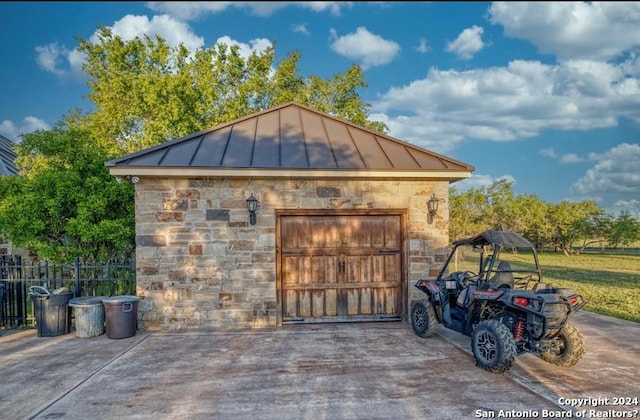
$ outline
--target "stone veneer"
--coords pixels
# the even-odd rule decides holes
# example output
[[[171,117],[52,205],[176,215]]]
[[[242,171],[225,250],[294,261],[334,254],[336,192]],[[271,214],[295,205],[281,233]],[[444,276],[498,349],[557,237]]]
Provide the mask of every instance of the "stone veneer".
[[[408,302],[404,308],[410,308],[412,302],[420,297],[420,292],[412,285],[420,278],[436,275],[447,253],[448,235],[448,181],[401,180],[315,179],[181,178],[142,177],[136,185],[136,227],[137,295],[141,297],[138,307],[139,328],[150,330],[202,330],[224,328],[247,328],[274,327],[277,322],[275,209],[407,209],[406,260]],[[446,200],[440,208],[433,224],[427,224],[426,203],[433,193]],[[256,225],[249,225],[246,200],[252,193],[259,200]]]

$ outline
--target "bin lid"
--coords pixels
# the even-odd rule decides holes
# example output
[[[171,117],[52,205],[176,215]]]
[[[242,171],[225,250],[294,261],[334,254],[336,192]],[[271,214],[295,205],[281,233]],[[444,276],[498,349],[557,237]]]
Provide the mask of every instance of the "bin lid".
[[[106,297],[102,298],[102,303],[107,304],[112,304],[131,303],[136,302],[140,300],[140,298],[136,296],[126,295],[122,295],[124,296],[116,296]]]
[[[98,306],[102,305],[102,301],[103,297],[97,296],[98,297],[92,296],[85,296],[81,297],[72,298],[67,305],[74,307],[94,306]]]

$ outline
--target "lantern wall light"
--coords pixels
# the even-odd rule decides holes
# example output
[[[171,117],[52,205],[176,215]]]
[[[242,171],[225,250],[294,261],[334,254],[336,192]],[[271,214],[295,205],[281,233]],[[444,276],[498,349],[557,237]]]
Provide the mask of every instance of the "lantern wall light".
[[[435,196],[433,193],[431,197],[427,202],[428,217],[427,222],[430,224],[432,224],[436,215],[438,211],[439,204],[440,202],[444,202],[444,199],[440,199]]]
[[[255,225],[256,223],[256,213],[258,202],[258,201],[254,196],[252,193],[251,196],[246,200],[247,204],[247,208],[249,212],[249,221],[250,225]]]

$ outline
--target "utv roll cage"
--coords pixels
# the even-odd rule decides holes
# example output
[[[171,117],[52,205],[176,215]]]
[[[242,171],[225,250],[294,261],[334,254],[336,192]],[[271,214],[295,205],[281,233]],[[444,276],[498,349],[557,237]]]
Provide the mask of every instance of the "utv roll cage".
[[[534,288],[535,284],[543,283],[542,272],[537,252],[534,245],[529,241],[515,232],[488,230],[475,236],[454,241],[452,250],[449,254],[439,273],[438,278],[444,278],[446,273],[444,271],[450,268],[450,263],[456,254],[455,249],[464,246],[471,246],[474,252],[480,252],[479,264],[476,280],[480,286],[482,282],[500,284],[510,284],[510,288]],[[533,258],[534,268],[519,267],[514,269],[507,261],[501,261],[500,256],[502,252],[511,250],[517,252],[518,249],[530,252]],[[515,273],[531,275],[514,282],[513,277]],[[533,280],[533,285],[527,284]]]

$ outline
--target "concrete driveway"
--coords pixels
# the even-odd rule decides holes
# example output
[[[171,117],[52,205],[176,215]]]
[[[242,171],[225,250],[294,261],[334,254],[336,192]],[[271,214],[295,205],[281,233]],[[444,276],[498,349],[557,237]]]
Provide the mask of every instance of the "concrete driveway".
[[[92,338],[77,338],[74,333],[56,337],[37,337],[35,330],[0,337],[0,418],[10,419],[330,419],[457,419],[492,418],[625,418],[640,418],[640,405],[632,399],[640,397],[640,325],[582,311],[573,320],[585,337],[588,355],[573,369],[557,368],[529,355],[520,356],[512,370],[502,375],[488,373],[477,367],[469,351],[469,339],[441,327],[435,338],[423,339],[415,336],[409,324],[395,323],[299,325],[267,330],[175,334],[138,332],[133,338],[109,339],[104,335]]]

